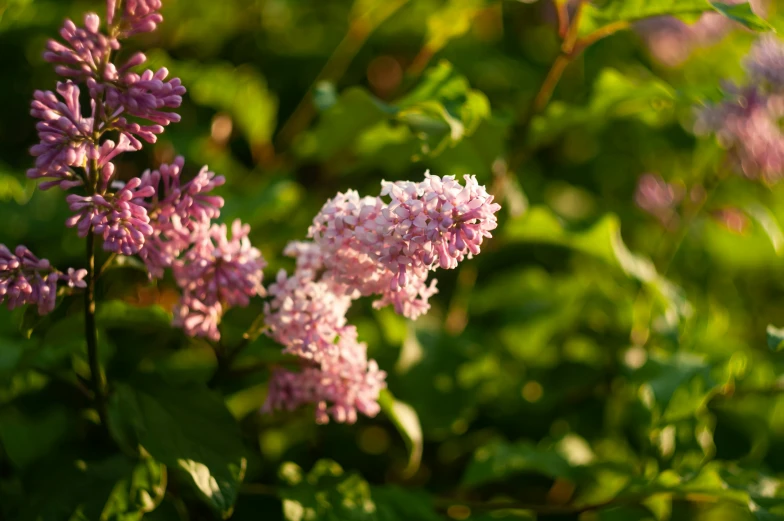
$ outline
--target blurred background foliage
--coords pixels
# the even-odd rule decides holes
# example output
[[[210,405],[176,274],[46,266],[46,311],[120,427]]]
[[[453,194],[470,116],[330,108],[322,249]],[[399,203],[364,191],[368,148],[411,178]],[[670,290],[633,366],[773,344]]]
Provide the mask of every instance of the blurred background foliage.
[[[310,411],[262,415],[268,363],[280,349],[262,335],[248,347],[219,387],[227,406],[205,387],[219,363],[210,346],[168,329],[169,311],[176,298],[171,280],[152,286],[131,262],[113,268],[100,283],[99,338],[109,381],[114,383],[115,439],[137,436],[154,458],[135,465],[112,451],[86,398],[73,385],[89,373],[82,343],[78,301],[67,299],[56,313],[42,321],[21,310],[0,314],[0,517],[9,519],[210,519],[233,512],[232,520],[474,519],[691,520],[784,519],[779,479],[784,473],[784,393],[781,332],[767,325],[784,326],[783,190],[732,176],[708,187],[722,153],[715,143],[692,136],[693,105],[718,97],[722,80],[743,78],[742,59],[757,35],[734,24],[718,37],[700,40],[640,25],[597,41],[568,65],[550,103],[531,119],[533,100],[560,48],[556,8],[565,2],[468,0],[165,0],[160,30],[130,43],[181,78],[188,89],[181,117],[156,143],[118,165],[126,178],[183,154],[194,172],[204,163],[226,177],[224,221],[240,218],[252,226],[252,240],[269,262],[266,279],[293,263],[281,255],[287,241],[304,238],[310,221],[326,199],[349,188],[374,195],[380,180],[420,179],[427,168],[439,175],[476,174],[503,206],[499,228],[481,256],[439,276],[439,291],[430,314],[413,323],[362,302],[349,317],[390,379],[383,415],[353,425],[316,426]],[[56,78],[40,54],[64,18],[104,9],[97,1],[0,0],[0,243],[25,245],[57,265],[81,267],[83,246],[73,230],[63,228],[68,208],[58,191],[40,192],[24,175],[36,137],[28,106],[33,90],[51,88]],[[634,204],[637,181],[648,172],[698,193],[680,217],[657,220]],[[261,300],[227,315],[222,329],[231,346],[262,310]],[[189,492],[173,471],[185,459],[211,468],[199,487],[200,468],[187,469],[199,489]],[[165,380],[174,411],[145,390],[154,378]],[[768,23],[784,29],[784,5],[765,5]],[[599,1],[586,15],[586,31],[604,24]],[[127,411],[144,409],[149,424],[127,427]],[[176,450],[193,458],[166,460]],[[486,508],[509,499],[509,508]],[[628,2],[649,6],[678,2]]]

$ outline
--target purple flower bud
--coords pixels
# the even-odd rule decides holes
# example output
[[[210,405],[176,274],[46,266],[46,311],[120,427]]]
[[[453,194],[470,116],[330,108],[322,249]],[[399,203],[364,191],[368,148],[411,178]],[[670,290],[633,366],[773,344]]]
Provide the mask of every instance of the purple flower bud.
[[[76,270],[69,268],[66,275],[52,268],[48,260],[37,258],[30,250],[23,246],[17,246],[13,253],[4,245],[0,244],[0,303],[4,301],[9,309],[28,304],[37,305],[39,315],[49,314],[54,308],[56,303],[57,289],[57,281],[64,281],[70,287],[84,288],[86,285],[83,279],[86,275],[86,270]]]
[[[162,4],[161,0],[125,0],[122,5],[122,11],[117,14],[116,4],[116,0],[107,0],[107,7],[108,19],[110,24],[118,23],[123,37],[127,37],[139,33],[154,31],[159,23],[163,22],[163,18],[158,12],[161,8]]]
[[[85,237],[92,226],[94,233],[103,237],[105,250],[124,255],[133,255],[141,250],[147,237],[153,234],[153,227],[149,224],[150,220],[143,202],[143,198],[153,196],[154,190],[148,186],[140,187],[142,181],[138,178],[134,178],[115,194],[110,193],[103,196],[99,194],[88,196],[69,195],[66,199],[70,208],[75,214],[66,221],[66,225],[70,227],[76,226],[80,236]]]

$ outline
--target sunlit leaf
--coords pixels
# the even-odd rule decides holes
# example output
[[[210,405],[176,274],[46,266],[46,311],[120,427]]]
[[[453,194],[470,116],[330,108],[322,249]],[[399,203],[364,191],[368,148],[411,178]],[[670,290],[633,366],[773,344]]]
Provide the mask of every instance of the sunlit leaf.
[[[370,521],[395,521],[405,519],[413,519],[428,521],[440,519],[436,514],[428,496],[396,487],[372,487],[357,473],[347,473],[336,462],[328,460],[319,460],[307,474],[296,464],[289,462],[285,463],[280,467],[279,476],[284,485],[279,493],[283,501],[283,513],[286,521],[318,521],[322,520],[341,521],[365,520]]]
[[[422,430],[417,413],[410,405],[395,399],[388,389],[383,389],[379,398],[379,404],[382,410],[390,419],[396,427],[403,438],[409,453],[409,458],[405,473],[411,475],[417,471],[421,462],[424,441]]]
[[[693,20],[695,16],[707,12],[718,12],[737,22],[741,23],[750,29],[760,31],[769,30],[770,26],[762,19],[753,12],[747,2],[737,5],[728,5],[722,2],[707,0],[607,0],[598,2],[586,4],[580,24],[579,34],[587,35],[603,27],[613,24],[628,24],[649,18],[661,16],[672,16],[685,17],[689,20]]]
[[[526,473],[533,473],[540,474],[553,478],[565,478],[575,481],[579,471],[572,466],[569,462],[552,448],[540,448],[525,442],[514,444],[498,443],[478,449],[475,453],[473,459],[465,471],[462,481],[465,486],[476,486],[487,482],[501,480],[515,474]]]
[[[345,90],[335,102],[327,105],[314,129],[300,137],[296,147],[301,156],[326,159],[343,150],[354,149],[364,157],[392,145],[398,145],[410,155],[435,157],[474,134],[482,123],[490,118],[490,106],[487,97],[479,91],[471,88],[466,78],[457,73],[450,63],[443,61],[426,71],[418,85],[404,97],[391,103],[384,103],[362,88],[354,87]]]
[[[773,351],[779,351],[784,349],[784,328],[778,328],[772,325],[768,325],[766,330],[767,336],[767,343],[769,348]]]
[[[752,9],[750,2],[745,2],[732,5],[727,3],[712,0],[710,3],[714,9],[733,21],[737,22],[754,31],[768,31],[772,29],[771,25],[765,20],[756,14]]]

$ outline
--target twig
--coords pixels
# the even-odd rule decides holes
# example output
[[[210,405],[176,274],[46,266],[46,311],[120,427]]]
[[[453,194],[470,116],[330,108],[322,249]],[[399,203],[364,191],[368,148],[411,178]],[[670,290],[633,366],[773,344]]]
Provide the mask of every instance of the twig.
[[[315,111],[312,101],[312,95],[313,87],[322,81],[336,81],[343,76],[356,55],[376,28],[405,4],[409,0],[394,0],[382,3],[378,9],[384,9],[370,20],[367,14],[355,17],[351,22],[348,31],[315,79],[310,87],[293,112],[282,126],[275,141],[276,149],[282,149],[289,145],[300,132],[307,128],[310,122],[315,115]]]
[[[95,278],[99,278],[111,265],[113,261],[117,258],[118,254],[116,252],[112,252],[107,258],[95,275]]]

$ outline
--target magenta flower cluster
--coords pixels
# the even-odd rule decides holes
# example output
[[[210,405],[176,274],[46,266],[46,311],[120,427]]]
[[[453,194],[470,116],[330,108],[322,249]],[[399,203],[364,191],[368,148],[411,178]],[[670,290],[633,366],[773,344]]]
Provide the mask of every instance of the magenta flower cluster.
[[[112,60],[123,38],[154,30],[161,21],[160,0],[108,0],[105,26],[96,14],[87,14],[81,27],[67,19],[60,33],[62,41],[49,41],[45,57],[65,79],[54,92],[36,91],[31,107],[41,141],[30,150],[36,161],[28,176],[40,180],[41,189],[62,188],[72,214],[65,222],[82,237],[98,236],[104,250],[114,255],[139,256],[152,278],[161,278],[170,269],[182,295],[173,310],[173,323],[189,335],[219,341],[221,319],[228,308],[248,305],[251,298],[267,294],[262,285],[265,262],[260,251],[249,242],[250,227],[237,220],[229,226],[217,222],[225,201],[213,192],[226,181],[204,167],[194,176],[186,175],[183,157],[129,179],[118,179],[114,162],[119,155],[141,149],[143,142],[154,143],[166,126],[180,119],[176,112],[186,91],[177,78],[169,79],[167,69],[137,71],[147,59],[138,52],[119,65]],[[422,182],[384,182],[379,196],[362,198],[354,190],[339,194],[324,205],[309,230],[310,242],[292,242],[284,252],[296,260],[296,269],[290,277],[282,270],[269,288],[264,317],[268,335],[299,361],[299,371],[276,370],[271,380],[266,410],[315,405],[317,421],[355,422],[358,414],[376,415],[386,375],[367,355],[367,347],[346,317],[353,302],[362,296],[376,296],[375,307],[393,306],[396,312],[413,320],[429,310],[429,298],[436,293],[436,280],[428,281],[429,272],[438,268],[451,269],[477,253],[496,225],[499,206],[473,176],[466,176],[464,185],[453,178],[426,174]],[[0,245],[0,297],[11,307],[35,303],[42,314],[54,309],[58,281],[79,289],[91,282],[85,269],[59,272],[21,246],[14,253]],[[81,97],[89,98],[89,110],[82,106]]]
[[[769,184],[777,182],[784,174],[784,135],[781,128],[781,121],[784,116],[784,44],[774,36],[765,36],[758,40],[747,57],[745,64],[749,79],[748,85],[739,87],[732,85],[727,85],[725,100],[717,104],[707,106],[698,111],[695,131],[699,134],[714,134],[721,145],[729,151],[733,167],[742,174],[753,179],[760,179]]]
[[[140,150],[143,142],[153,143],[166,126],[181,119],[173,110],[180,106],[185,90],[178,78],[168,79],[167,69],[136,71],[147,60],[143,53],[135,53],[119,65],[112,60],[123,38],[154,30],[162,21],[160,0],[108,0],[105,27],[96,13],[86,15],[82,27],[67,19],[60,32],[61,41],[49,41],[44,56],[66,80],[58,84],[55,92],[35,91],[31,109],[41,141],[30,150],[37,161],[27,176],[41,180],[40,189],[55,187],[76,191],[65,196],[72,214],[64,223],[83,237],[93,234],[101,238],[103,249],[116,255],[140,255],[152,277],[161,278],[167,268],[172,270],[183,295],[174,312],[174,324],[183,328],[188,335],[219,339],[218,323],[228,307],[247,305],[251,297],[262,294],[262,273],[265,263],[259,251],[248,240],[249,228],[235,221],[230,234],[226,226],[212,222],[220,216],[223,199],[210,192],[225,182],[205,167],[191,180],[183,173],[183,158],[125,181],[116,178],[114,160],[122,153]],[[64,281],[73,287],[83,287],[84,270],[61,274],[23,248],[14,256],[6,251],[0,274],[4,282],[2,298],[12,307],[25,303],[37,303],[41,313],[53,310],[57,281]],[[79,98],[85,91],[89,96],[89,111],[85,111]]]
[[[374,307],[393,305],[397,313],[413,319],[428,311],[428,300],[436,291],[436,281],[427,282],[429,272],[438,268],[453,269],[463,260],[479,253],[483,241],[497,225],[496,213],[501,208],[473,176],[465,176],[464,186],[450,176],[440,177],[426,173],[423,182],[383,182],[380,196],[363,198],[355,191],[340,193],[324,205],[309,230],[310,242],[292,242],[285,251],[296,259],[296,270],[290,277],[282,270],[268,290],[272,298],[265,310],[269,335],[284,346],[284,352],[299,357],[304,367],[298,373],[280,369],[274,373],[265,409],[293,409],[308,403],[315,403],[317,422],[327,422],[330,416],[338,422],[354,422],[358,412],[372,416],[378,411],[377,395],[384,386],[385,373],[366,354],[366,344],[358,342],[356,328],[347,324],[346,315],[353,300],[363,296],[377,296]]]
[[[9,309],[28,304],[36,305],[39,313],[43,315],[50,312],[55,308],[57,293],[57,282],[63,282],[71,288],[84,288],[86,284],[84,278],[87,274],[86,270],[76,270],[69,268],[66,273],[59,272],[51,266],[48,260],[36,257],[29,249],[20,245],[12,252],[4,245],[0,245],[0,301],[4,301]]]

